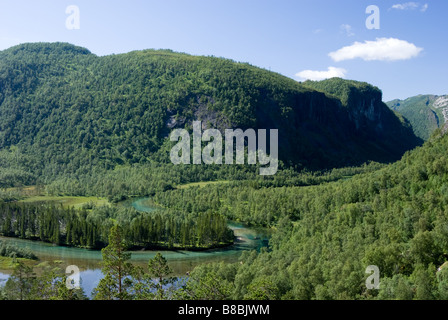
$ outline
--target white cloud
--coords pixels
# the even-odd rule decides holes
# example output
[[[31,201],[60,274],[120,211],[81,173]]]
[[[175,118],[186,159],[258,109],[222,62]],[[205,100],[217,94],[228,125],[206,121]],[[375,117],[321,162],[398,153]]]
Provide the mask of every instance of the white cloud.
[[[351,26],[347,24],[342,24],[340,27],[341,31],[343,31],[346,35],[350,37],[355,35],[355,32],[354,34],[353,30],[352,26]]]
[[[405,2],[407,3],[396,4],[392,5],[392,6],[389,10],[393,9],[400,10],[415,10],[419,8],[421,12],[425,12],[428,8],[429,5],[426,2],[424,5],[420,6],[420,3],[416,2]]]
[[[349,46],[344,47],[334,52],[329,53],[329,55],[335,62],[360,58],[366,61],[389,61],[406,60],[412,58],[417,57],[423,49],[417,47],[413,44],[406,41],[393,38],[378,38],[374,41],[356,42]]]
[[[343,78],[347,72],[345,69],[333,67],[328,67],[328,71],[323,71],[305,70],[300,72],[296,74],[296,76],[306,80],[311,80],[316,81],[337,77]]]
[[[413,10],[419,7],[419,4],[415,2],[409,2],[405,3],[399,4],[394,4],[391,8],[391,9],[404,10]]]

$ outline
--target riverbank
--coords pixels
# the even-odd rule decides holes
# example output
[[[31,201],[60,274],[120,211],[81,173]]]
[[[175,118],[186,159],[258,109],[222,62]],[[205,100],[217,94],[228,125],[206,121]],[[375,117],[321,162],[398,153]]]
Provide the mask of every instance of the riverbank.
[[[230,263],[236,263],[243,251],[259,249],[266,246],[270,237],[270,231],[263,228],[250,228],[240,223],[229,221],[228,226],[233,232],[234,240],[233,244],[211,249],[206,249],[197,251],[177,249],[164,249],[160,248],[152,250],[143,249],[130,251],[132,264],[147,268],[148,261],[159,252],[166,258],[176,277],[182,277],[189,273],[198,265],[217,262]],[[89,294],[102,277],[101,266],[102,258],[101,251],[55,245],[50,243],[14,238],[0,237],[0,240],[6,241],[19,247],[27,248],[38,257],[38,261],[26,262],[33,266],[56,264],[64,270],[67,266],[75,265],[79,268],[83,290]],[[151,213],[156,210],[147,198],[134,198],[128,205],[133,206],[136,210]],[[6,280],[13,270],[8,264],[0,267],[0,280]]]
[[[22,258],[18,258],[6,257],[0,256],[0,270],[3,271],[8,271],[12,272],[17,262],[21,262],[28,266],[32,266],[36,264],[36,260]]]

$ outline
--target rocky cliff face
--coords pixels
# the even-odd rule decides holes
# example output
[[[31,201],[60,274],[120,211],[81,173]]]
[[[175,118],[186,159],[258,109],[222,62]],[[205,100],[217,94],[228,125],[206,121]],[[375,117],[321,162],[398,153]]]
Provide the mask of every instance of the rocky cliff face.
[[[385,162],[398,160],[404,152],[422,143],[413,133],[409,124],[403,119],[399,119],[382,101],[382,91],[370,85],[339,79],[333,84],[334,88],[325,92],[313,90],[299,90],[285,94],[281,99],[275,98],[271,92],[263,90],[256,91],[249,102],[253,107],[246,116],[256,120],[248,125],[238,121],[233,121],[221,110],[214,109],[211,98],[200,95],[196,97],[189,116],[171,116],[166,123],[169,128],[182,128],[195,121],[202,121],[202,129],[217,128],[224,134],[225,128],[279,129],[279,156],[284,162],[302,164],[307,167],[317,168],[360,164],[369,160]],[[325,85],[325,80],[317,85]],[[334,91],[341,90],[337,96]]]
[[[354,88],[349,91],[348,102],[349,118],[354,124],[357,130],[373,127],[377,133],[381,134],[383,126],[381,117],[384,112],[382,102],[381,92],[376,91],[362,92]]]
[[[448,122],[448,96],[441,96],[437,97],[437,96],[433,99],[435,99],[433,103],[433,107],[440,110],[442,113],[444,120],[444,122]]]
[[[406,151],[422,143],[421,139],[416,138],[409,123],[405,119],[397,117],[382,101],[382,92],[377,88],[366,83],[335,78],[318,82],[306,81],[305,86],[323,92],[332,103],[326,105],[321,111],[327,115],[313,118],[318,123],[322,123],[323,118],[332,123],[326,130],[333,137],[344,143],[343,149],[357,148],[368,154],[371,160],[386,161],[397,157]]]

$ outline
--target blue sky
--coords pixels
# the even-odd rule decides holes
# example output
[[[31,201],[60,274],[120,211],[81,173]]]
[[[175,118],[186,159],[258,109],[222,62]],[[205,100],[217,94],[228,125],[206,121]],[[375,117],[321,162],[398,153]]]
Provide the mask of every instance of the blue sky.
[[[309,78],[317,79],[334,75],[370,83],[379,87],[383,92],[385,102],[398,97],[402,99],[419,94],[448,94],[447,80],[448,68],[447,58],[448,1],[442,0],[411,1],[395,0],[234,0],[129,0],[125,1],[103,0],[48,0],[44,1],[2,0],[0,4],[0,50],[25,42],[45,42],[64,41],[85,47],[98,55],[107,55],[151,48],[164,48],[196,55],[211,55],[233,59],[274,71],[299,81]],[[376,5],[379,10],[379,29],[367,29],[366,24],[366,8],[370,5]],[[79,10],[79,29],[68,29],[65,22],[71,16],[65,12],[69,5],[75,5]]]

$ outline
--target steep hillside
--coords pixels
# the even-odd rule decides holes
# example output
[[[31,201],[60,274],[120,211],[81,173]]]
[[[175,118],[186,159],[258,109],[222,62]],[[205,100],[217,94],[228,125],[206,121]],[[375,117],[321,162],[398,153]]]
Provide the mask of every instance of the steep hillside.
[[[390,150],[398,145],[402,144],[401,150],[410,149],[414,142],[410,133],[411,126],[408,121],[399,115],[390,112],[388,108],[382,101],[382,92],[378,88],[368,84],[369,83],[346,80],[338,78],[333,78],[319,82],[305,81],[304,86],[324,92],[329,95],[338,98],[347,112],[350,120],[355,126],[355,130],[360,134],[363,139],[369,140],[369,137],[376,137],[376,142],[379,148],[384,147]]]
[[[405,100],[396,99],[386,103],[393,110],[402,114],[405,118],[409,120],[416,135],[426,141],[434,131],[448,121],[448,96],[424,95],[418,95],[420,96],[411,97]]]
[[[0,52],[0,162],[21,170],[18,174],[25,175],[29,173],[51,177],[67,174],[85,173],[94,168],[112,169],[119,165],[145,163],[155,159],[168,162],[168,135],[172,128],[191,128],[192,120],[202,120],[204,127],[229,128],[279,129],[279,156],[285,163],[298,164],[311,168],[324,168],[357,164],[370,160],[391,161],[399,159],[404,152],[420,143],[408,127],[381,104],[381,93],[377,88],[351,81],[338,80],[336,87],[341,86],[348,96],[328,95],[283,76],[248,65],[220,58],[191,56],[166,50],[149,50],[99,57],[82,48],[63,43],[34,43],[16,46]],[[16,162],[12,163],[6,159],[12,156],[5,150],[14,150]]]
[[[312,300],[317,299],[400,299],[405,300],[448,299],[448,197],[448,158],[446,154],[448,147],[448,124],[443,129],[439,129],[424,145],[406,153],[401,160],[373,172],[357,175],[351,178],[309,187],[260,188],[241,183],[230,186],[211,186],[206,190],[197,189],[187,192],[174,190],[158,196],[157,200],[166,205],[178,204],[179,211],[191,210],[193,204],[199,203],[205,212],[211,208],[218,212],[228,212],[240,219],[248,218],[254,221],[275,218],[278,222],[268,250],[257,254],[253,252],[245,254],[241,261],[231,267],[221,264],[199,267],[191,276],[199,275],[203,277],[220,275],[217,282],[228,281],[231,287],[229,298],[233,299],[254,298],[254,292],[260,292],[270,299]],[[377,266],[380,273],[379,290],[366,288],[367,278],[372,274],[365,270],[372,265]],[[244,203],[239,199],[250,199]],[[218,204],[213,199],[220,199]]]

